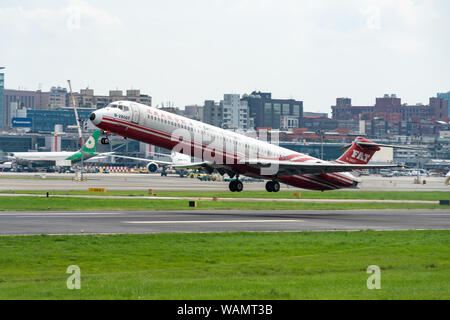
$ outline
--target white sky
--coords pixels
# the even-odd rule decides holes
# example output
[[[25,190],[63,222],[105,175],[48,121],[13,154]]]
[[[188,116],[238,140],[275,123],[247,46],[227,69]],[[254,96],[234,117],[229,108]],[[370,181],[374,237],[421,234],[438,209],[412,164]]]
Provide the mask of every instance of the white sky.
[[[8,89],[24,88],[35,91],[40,83],[44,91],[55,85],[66,86],[66,80],[71,79],[75,91],[88,86],[94,89],[96,94],[107,94],[109,89],[137,88],[152,96],[154,105],[169,101],[180,107],[191,104],[202,104],[205,99],[221,100],[224,93],[249,93],[254,90],[269,91],[276,98],[293,98],[304,101],[305,111],[329,112],[337,97],[347,96],[352,98],[355,105],[374,105],[375,98],[387,93],[395,93],[407,103],[428,102],[429,97],[450,89],[450,0],[218,0],[112,1],[100,0],[32,1],[2,0],[0,4],[0,66],[6,66],[5,84]]]

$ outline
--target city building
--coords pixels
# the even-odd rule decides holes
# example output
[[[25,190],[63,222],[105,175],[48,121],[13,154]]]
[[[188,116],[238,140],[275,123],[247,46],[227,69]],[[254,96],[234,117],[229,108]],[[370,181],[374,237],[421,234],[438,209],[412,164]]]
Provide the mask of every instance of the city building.
[[[338,128],[343,129],[352,129],[352,132],[356,132],[374,138],[381,138],[391,135],[435,135],[439,133],[439,122],[448,122],[448,104],[446,99],[431,97],[428,105],[419,104],[413,105],[402,104],[401,99],[394,95],[387,94],[380,98],[376,98],[376,102],[374,106],[353,106],[350,98],[337,98],[335,106],[332,106],[332,118],[338,121]]]
[[[447,101],[447,105],[450,106],[450,91],[446,93],[439,93],[437,94],[437,98],[443,99]],[[449,110],[448,116],[450,119],[450,107]]]
[[[62,125],[63,131],[67,131],[67,127],[76,125],[76,121],[74,109],[67,107],[55,109],[37,110],[27,110],[26,117],[32,119],[32,131],[34,132],[47,133],[54,132],[55,128],[55,125]],[[78,114],[79,118],[87,120],[89,116],[95,109],[91,108],[78,108]]]
[[[50,106],[50,92],[44,92],[40,90],[34,91],[25,90],[21,90],[5,89],[4,101],[6,108],[9,108],[11,103],[15,103],[15,102],[19,103],[19,107],[24,107],[28,109],[48,109]]]
[[[67,89],[66,88],[56,87],[52,87],[50,91],[49,106],[50,109],[58,108],[60,107],[64,107],[68,105]]]
[[[4,73],[0,72],[0,130],[3,130],[5,127],[6,126],[5,121],[6,110],[4,102]],[[0,67],[0,70],[4,69],[4,67]]]
[[[212,100],[205,100],[203,108],[203,122],[212,125],[219,127],[222,127],[223,121],[223,104],[222,102],[218,103]]]
[[[302,126],[303,110],[303,102],[292,99],[273,99],[271,93],[258,92],[254,91],[250,95],[244,94],[242,100],[247,102],[249,110],[249,121],[253,122],[254,128],[263,127],[277,129],[289,128],[289,123],[293,128],[293,125]],[[295,123],[297,119],[298,124]]]
[[[332,131],[338,128],[338,122],[337,120],[328,118],[328,116],[313,115],[303,116],[303,127],[308,129],[309,131],[313,131],[313,132],[318,130],[325,131]]]
[[[75,103],[77,107],[84,108],[95,108],[97,109],[102,108],[111,103],[120,100],[135,101],[135,102],[151,106],[152,104],[152,100],[151,96],[143,94],[138,89],[134,89],[126,90],[126,94],[124,95],[122,90],[109,90],[109,96],[95,95],[93,89],[85,88],[87,89],[81,89],[79,93],[74,93],[74,97]],[[70,104],[67,104],[67,106],[73,105],[70,99]]]
[[[183,114],[184,116],[194,120],[201,121],[203,121],[203,106],[193,105],[188,105],[190,106],[185,106],[184,112]]]
[[[223,116],[222,127],[229,129],[248,129],[248,106],[247,101],[240,99],[240,94],[225,94],[222,102],[223,110]]]

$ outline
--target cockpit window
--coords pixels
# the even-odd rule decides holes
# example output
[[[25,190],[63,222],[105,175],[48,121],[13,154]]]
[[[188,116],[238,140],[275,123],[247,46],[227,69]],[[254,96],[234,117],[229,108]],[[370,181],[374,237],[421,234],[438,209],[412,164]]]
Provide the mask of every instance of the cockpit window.
[[[120,105],[117,107],[121,110],[123,110],[123,106],[121,105]]]
[[[125,111],[129,111],[129,107],[125,106],[123,106],[123,110]]]
[[[113,108],[117,108],[118,106],[114,104],[111,104],[110,107]]]

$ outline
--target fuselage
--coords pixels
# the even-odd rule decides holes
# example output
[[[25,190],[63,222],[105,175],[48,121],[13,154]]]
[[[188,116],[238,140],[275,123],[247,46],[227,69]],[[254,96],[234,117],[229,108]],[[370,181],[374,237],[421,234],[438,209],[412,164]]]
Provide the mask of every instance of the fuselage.
[[[184,117],[141,104],[127,101],[118,101],[94,112],[90,120],[99,128],[126,137],[192,156],[196,158],[213,162],[216,168],[220,168],[225,171],[252,177],[266,179],[273,179],[286,184],[300,188],[316,190],[330,190],[355,187],[360,181],[350,173],[304,174],[286,175],[266,174],[259,169],[239,162],[241,160],[250,158],[269,159],[309,163],[328,163],[322,160],[284,148],[234,132],[226,130]]]
[[[34,161],[58,161],[65,160],[74,154],[76,153],[74,152],[70,152],[62,151],[60,152],[19,152],[13,153],[13,158],[14,156],[17,160]]]

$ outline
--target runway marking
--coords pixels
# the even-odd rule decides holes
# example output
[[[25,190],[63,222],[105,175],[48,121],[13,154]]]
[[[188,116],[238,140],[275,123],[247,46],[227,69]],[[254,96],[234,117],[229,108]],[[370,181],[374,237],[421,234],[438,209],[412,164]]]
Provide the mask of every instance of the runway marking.
[[[136,224],[185,224],[206,223],[271,223],[294,222],[303,222],[303,220],[295,220],[291,219],[287,220],[286,219],[284,220],[210,220],[188,221],[124,221],[121,223]]]

